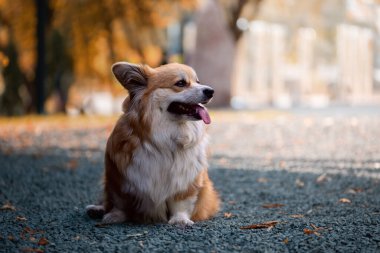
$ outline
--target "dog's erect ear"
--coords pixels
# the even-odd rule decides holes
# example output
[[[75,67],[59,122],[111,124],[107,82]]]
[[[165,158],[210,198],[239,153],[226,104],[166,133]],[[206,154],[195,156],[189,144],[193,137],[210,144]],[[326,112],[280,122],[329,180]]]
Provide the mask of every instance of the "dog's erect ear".
[[[126,62],[117,62],[119,63],[115,63],[112,67],[112,71],[116,78],[129,92],[132,97],[138,90],[144,89],[147,85],[147,72],[146,74],[147,69],[144,66],[140,65],[133,64]]]

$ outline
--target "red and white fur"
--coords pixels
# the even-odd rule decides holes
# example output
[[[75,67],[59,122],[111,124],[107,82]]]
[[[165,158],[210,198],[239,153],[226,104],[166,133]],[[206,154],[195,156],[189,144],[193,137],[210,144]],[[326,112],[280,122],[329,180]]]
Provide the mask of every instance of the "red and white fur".
[[[101,205],[90,205],[86,207],[89,216],[95,218],[102,218],[102,223],[118,223],[127,221],[146,222],[166,222],[170,224],[191,225],[196,221],[208,219],[215,215],[219,208],[219,198],[208,176],[207,167],[208,167],[206,151],[208,143],[208,137],[205,131],[205,124],[211,123],[206,108],[202,105],[209,102],[214,92],[210,87],[200,84],[194,70],[186,65],[178,64],[169,64],[154,68],[144,65],[137,65],[124,62],[114,64],[112,68],[114,74],[118,81],[128,90],[129,94],[123,104],[123,112],[108,140],[105,155],[104,198]]]

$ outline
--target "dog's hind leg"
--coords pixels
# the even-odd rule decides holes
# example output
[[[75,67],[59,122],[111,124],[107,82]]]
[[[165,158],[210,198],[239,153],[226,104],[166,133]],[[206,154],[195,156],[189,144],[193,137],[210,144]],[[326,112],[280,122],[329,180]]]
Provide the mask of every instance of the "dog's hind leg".
[[[89,217],[93,219],[102,219],[105,214],[105,209],[103,205],[89,205],[87,206],[86,207],[86,212]]]

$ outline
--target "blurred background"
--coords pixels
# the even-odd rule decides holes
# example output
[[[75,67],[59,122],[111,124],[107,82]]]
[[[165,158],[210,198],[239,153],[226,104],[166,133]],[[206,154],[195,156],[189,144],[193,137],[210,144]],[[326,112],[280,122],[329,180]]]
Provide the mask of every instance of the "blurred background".
[[[211,85],[217,90],[212,106],[245,109],[274,107],[284,109],[298,107],[323,108],[336,105],[380,105],[380,0],[202,0],[100,0],[96,1],[86,0],[75,1],[65,0],[0,0],[0,115],[10,115],[67,113],[71,115],[86,114],[112,115],[120,112],[120,105],[126,94],[113,77],[109,67],[116,61],[125,61],[148,64],[153,67],[170,62],[180,62],[192,66],[197,72],[202,83]]]

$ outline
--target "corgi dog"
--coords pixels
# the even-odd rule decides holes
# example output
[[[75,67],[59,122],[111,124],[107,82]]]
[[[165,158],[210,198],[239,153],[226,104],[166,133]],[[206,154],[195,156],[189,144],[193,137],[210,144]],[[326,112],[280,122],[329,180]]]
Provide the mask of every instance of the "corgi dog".
[[[104,192],[102,203],[98,205],[90,205],[86,207],[87,213],[91,218],[101,218],[103,224],[118,223],[127,221],[149,223],[166,222],[177,225],[186,226],[191,225],[196,221],[208,219],[215,215],[219,209],[220,200],[208,175],[207,151],[208,139],[205,129],[205,125],[211,122],[209,114],[204,105],[212,99],[214,91],[211,87],[200,84],[195,72],[191,67],[181,64],[173,63],[154,68],[144,65],[137,65],[125,62],[120,62],[112,65],[112,71],[115,77],[129,93],[122,106],[123,112],[112,132],[107,142],[105,157]]]

